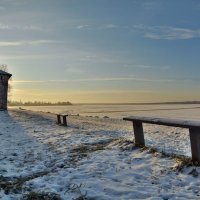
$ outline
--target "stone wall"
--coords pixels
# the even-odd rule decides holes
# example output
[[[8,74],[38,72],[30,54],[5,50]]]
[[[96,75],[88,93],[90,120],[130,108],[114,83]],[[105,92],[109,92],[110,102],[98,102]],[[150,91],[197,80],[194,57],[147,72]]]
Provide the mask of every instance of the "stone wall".
[[[9,77],[8,76],[0,75],[0,110],[7,110],[7,101],[8,85],[8,81]]]

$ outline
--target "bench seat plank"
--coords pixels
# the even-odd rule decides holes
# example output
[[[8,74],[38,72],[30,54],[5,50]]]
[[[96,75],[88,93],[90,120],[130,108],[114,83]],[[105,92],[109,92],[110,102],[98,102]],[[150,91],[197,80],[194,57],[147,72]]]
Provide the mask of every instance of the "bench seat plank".
[[[155,124],[169,126],[185,128],[200,128],[200,121],[189,120],[179,119],[160,118],[152,117],[135,116],[132,116],[128,117],[122,118],[124,119],[122,120],[140,122],[144,123]]]

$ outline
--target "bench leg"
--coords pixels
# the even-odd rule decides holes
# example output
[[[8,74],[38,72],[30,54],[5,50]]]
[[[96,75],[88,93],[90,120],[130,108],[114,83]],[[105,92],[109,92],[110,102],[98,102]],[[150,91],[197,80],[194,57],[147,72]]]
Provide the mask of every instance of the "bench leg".
[[[57,123],[60,124],[61,124],[61,116],[59,115],[57,115]]]
[[[200,162],[200,129],[198,128],[191,128],[189,129],[190,135],[191,148],[192,156],[192,160],[195,161]]]
[[[144,138],[143,127],[142,122],[139,122],[133,121],[133,126],[135,138],[135,144],[139,146],[145,146],[145,142]]]
[[[66,116],[63,116],[63,125],[67,126],[67,120]]]

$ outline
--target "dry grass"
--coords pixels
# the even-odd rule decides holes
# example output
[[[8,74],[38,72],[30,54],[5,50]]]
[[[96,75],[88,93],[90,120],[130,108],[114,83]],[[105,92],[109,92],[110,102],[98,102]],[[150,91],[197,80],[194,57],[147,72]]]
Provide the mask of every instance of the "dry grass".
[[[185,169],[189,167],[193,167],[192,171],[189,174],[193,176],[194,177],[198,177],[199,174],[198,173],[196,169],[196,167],[200,166],[200,163],[198,162],[194,162],[191,157],[188,157],[183,155],[179,155],[171,153],[167,153],[163,151],[161,151],[161,152],[154,148],[148,147],[145,146],[140,149],[141,152],[144,151],[148,152],[146,153],[156,154],[156,155],[160,154],[160,157],[163,158],[169,158],[174,159],[175,163],[175,167],[174,165],[171,169],[172,171],[183,172],[184,170]]]
[[[50,172],[41,172],[34,174],[30,176],[24,177],[20,177],[13,179],[1,176],[0,177],[0,189],[3,189],[5,193],[5,194],[14,193],[16,194],[21,193],[22,189],[24,183],[31,180],[48,174]]]
[[[87,157],[92,153],[97,151],[101,151],[107,149],[108,149],[109,144],[110,144],[117,139],[111,139],[107,141],[101,141],[96,143],[88,144],[82,144],[77,146],[70,151],[69,156],[69,163],[76,166],[80,160]]]
[[[43,193],[31,192],[23,196],[21,200],[61,200],[61,199],[57,194],[51,193]]]

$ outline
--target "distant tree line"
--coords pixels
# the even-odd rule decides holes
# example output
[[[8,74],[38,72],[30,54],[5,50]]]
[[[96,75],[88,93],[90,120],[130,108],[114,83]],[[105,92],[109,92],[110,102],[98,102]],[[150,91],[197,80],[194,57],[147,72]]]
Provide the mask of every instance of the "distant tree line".
[[[8,101],[8,105],[11,106],[59,106],[68,105],[72,105],[72,103],[68,101],[64,102],[54,102],[56,103],[41,101],[30,101],[26,102],[18,101]]]

